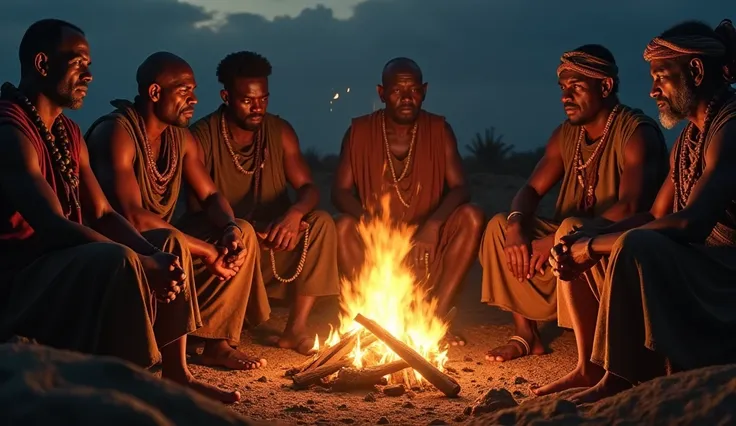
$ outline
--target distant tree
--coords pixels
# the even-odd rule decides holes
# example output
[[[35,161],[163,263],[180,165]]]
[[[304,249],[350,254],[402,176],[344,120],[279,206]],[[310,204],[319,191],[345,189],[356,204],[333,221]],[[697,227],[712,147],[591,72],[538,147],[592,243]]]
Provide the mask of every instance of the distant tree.
[[[323,166],[320,151],[314,147],[309,146],[303,153],[303,157],[312,171],[320,171]]]
[[[477,132],[471,143],[466,145],[466,149],[471,153],[472,159],[475,164],[475,168],[483,168],[490,172],[499,171],[503,166],[505,161],[514,149],[514,145],[502,142],[503,135],[495,136],[495,127],[490,127],[485,130],[484,136]]]

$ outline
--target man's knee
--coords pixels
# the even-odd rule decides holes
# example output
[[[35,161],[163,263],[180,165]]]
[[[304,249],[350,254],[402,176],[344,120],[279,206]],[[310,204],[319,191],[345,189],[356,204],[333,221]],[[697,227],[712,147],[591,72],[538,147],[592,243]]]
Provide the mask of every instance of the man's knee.
[[[92,243],[85,246],[88,252],[84,254],[87,261],[95,268],[110,269],[111,272],[121,267],[126,268],[136,268],[140,260],[138,254],[128,247],[114,242],[101,242],[97,243]]]
[[[354,217],[347,215],[340,215],[335,221],[335,226],[339,240],[342,242],[348,239],[354,238],[355,234],[357,231],[358,221]]]
[[[504,213],[496,213],[490,220],[487,224],[485,232],[490,235],[501,235],[504,233],[507,226],[507,215]]]
[[[555,243],[559,242],[561,238],[569,234],[583,226],[583,219],[575,217],[570,217],[563,220],[557,230],[555,234]]]
[[[485,214],[478,206],[469,203],[459,206],[456,213],[457,213],[462,224],[465,229],[478,233],[481,232],[485,219]]]
[[[240,229],[242,233],[242,239],[245,244],[245,247],[249,247],[253,244],[257,244],[257,238],[255,230],[251,224],[245,220],[237,218],[236,217],[235,222]]]
[[[182,256],[189,250],[188,243],[184,234],[180,231],[176,229],[166,228],[160,228],[152,230],[143,233],[144,237],[153,245],[166,252],[174,254],[178,256]]]
[[[324,211],[320,210],[315,210],[309,214],[309,219],[308,221],[312,230],[319,233],[325,233],[335,235],[337,231],[335,222],[330,214]]]

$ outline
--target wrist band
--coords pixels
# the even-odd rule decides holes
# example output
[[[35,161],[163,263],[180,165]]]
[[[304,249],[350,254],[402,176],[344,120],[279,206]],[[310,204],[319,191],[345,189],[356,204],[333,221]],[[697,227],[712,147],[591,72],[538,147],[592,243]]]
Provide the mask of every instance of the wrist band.
[[[523,213],[519,211],[512,211],[507,217],[507,222],[511,220],[514,217],[519,216],[523,216]]]
[[[592,244],[595,237],[590,237],[586,245],[586,256],[590,259],[594,259],[595,257],[592,250]]]

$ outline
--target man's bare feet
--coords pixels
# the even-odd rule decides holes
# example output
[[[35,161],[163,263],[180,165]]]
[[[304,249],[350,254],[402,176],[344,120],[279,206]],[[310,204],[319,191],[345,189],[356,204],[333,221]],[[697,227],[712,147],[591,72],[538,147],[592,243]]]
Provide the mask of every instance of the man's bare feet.
[[[303,355],[311,355],[315,353],[314,346],[314,339],[305,334],[294,334],[286,331],[279,337],[274,336],[270,343],[280,348],[287,349],[291,349]]]
[[[455,346],[465,346],[467,342],[465,338],[459,333],[451,329],[447,331],[444,340],[448,345]]]
[[[205,349],[201,356],[195,358],[199,364],[212,367],[220,367],[235,370],[251,370],[266,366],[267,362],[265,359],[251,356],[232,348],[228,348],[228,350],[218,351],[214,353],[210,353]]]
[[[162,376],[179,384],[188,387],[201,394],[212,399],[219,401],[226,404],[232,404],[241,400],[241,395],[239,391],[232,391],[224,390],[212,385],[205,383],[194,378],[189,372],[180,374],[170,375],[164,373]]]
[[[606,372],[602,379],[594,386],[591,387],[570,397],[569,400],[577,405],[596,402],[600,400],[617,394],[628,389],[632,388],[632,384],[626,380],[613,374]]]
[[[604,377],[605,370],[596,364],[588,363],[584,368],[579,366],[569,373],[561,378],[553,382],[541,387],[532,389],[532,391],[535,395],[540,396],[561,392],[569,389],[594,386],[597,383]]]
[[[538,336],[533,335],[532,339],[526,339],[520,336],[512,336],[509,340],[507,344],[494,348],[486,353],[486,360],[494,362],[504,362],[530,355],[543,355],[546,351]]]

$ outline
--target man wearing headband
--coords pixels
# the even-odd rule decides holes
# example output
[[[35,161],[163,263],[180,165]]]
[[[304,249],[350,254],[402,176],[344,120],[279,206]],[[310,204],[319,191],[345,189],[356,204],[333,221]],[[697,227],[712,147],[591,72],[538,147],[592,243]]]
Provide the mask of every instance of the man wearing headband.
[[[662,124],[670,129],[680,120],[688,121],[673,147],[670,175],[661,188],[650,212],[642,213],[597,233],[578,233],[563,238],[550,259],[556,275],[565,280],[574,279],[604,255],[610,259],[604,280],[585,290],[589,295],[571,299],[570,309],[586,324],[597,322],[595,330],[576,335],[584,364],[549,388],[556,390],[582,386],[593,386],[571,398],[578,403],[593,402],[667,372],[736,362],[736,294],[734,283],[736,272],[736,96],[731,86],[736,80],[736,31],[730,21],[724,21],[714,30],[704,23],[690,21],[675,26],[650,42],[643,56],[650,64],[653,81],[651,95],[657,103]]]
[[[587,287],[593,278],[586,274],[579,282],[564,284],[557,292],[557,280],[549,270],[545,270],[556,233],[563,235],[580,226],[602,226],[625,218],[650,207],[659,186],[667,173],[667,150],[662,133],[654,120],[637,110],[621,104],[618,98],[618,69],[612,54],[604,46],[587,45],[563,54],[557,71],[562,103],[568,119],[553,132],[547,144],[545,153],[526,184],[521,188],[511,203],[511,213],[497,214],[488,224],[483,238],[479,257],[483,269],[482,302],[513,312],[516,331],[507,343],[488,352],[485,359],[501,362],[532,354],[546,353],[537,328],[537,322],[557,319],[561,327],[579,329],[576,319],[567,314],[566,303],[573,287]],[[550,220],[535,216],[540,201],[557,183],[561,184],[554,215]],[[590,271],[594,275],[602,276],[606,266],[602,262]]]

